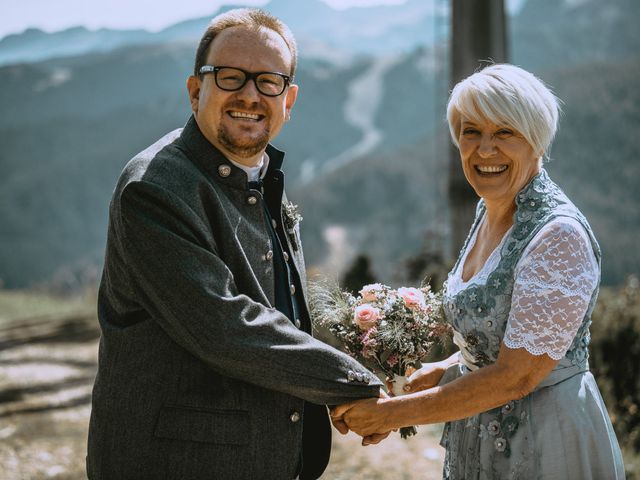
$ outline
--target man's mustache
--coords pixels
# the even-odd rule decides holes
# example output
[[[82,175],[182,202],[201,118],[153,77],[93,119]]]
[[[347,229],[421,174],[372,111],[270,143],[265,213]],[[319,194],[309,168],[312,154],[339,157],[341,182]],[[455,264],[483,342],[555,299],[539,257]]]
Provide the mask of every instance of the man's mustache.
[[[238,100],[234,100],[236,101],[231,101],[224,106],[224,111],[231,110],[240,110],[248,113],[265,115],[266,116],[270,116],[271,112],[269,106],[264,103],[260,102],[256,102],[248,103],[244,101]]]

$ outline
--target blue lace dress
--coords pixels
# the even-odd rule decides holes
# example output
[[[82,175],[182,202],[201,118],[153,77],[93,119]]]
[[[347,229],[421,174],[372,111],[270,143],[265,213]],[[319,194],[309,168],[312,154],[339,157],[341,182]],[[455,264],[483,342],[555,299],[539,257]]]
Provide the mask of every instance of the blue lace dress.
[[[443,474],[444,479],[624,479],[624,469],[620,450],[607,411],[588,365],[589,324],[598,291],[600,250],[586,219],[543,170],[517,196],[513,226],[479,272],[466,282],[462,280],[462,272],[467,253],[473,247],[478,229],[484,219],[485,209],[482,200],[478,205],[475,222],[457,263],[448,278],[445,305],[446,315],[454,330],[454,340],[460,349],[460,362],[446,372],[443,383],[495,362],[502,342],[509,348],[524,348],[533,355],[546,354],[559,361],[555,368],[531,394],[495,409],[462,420],[446,423],[441,444],[446,450]]]

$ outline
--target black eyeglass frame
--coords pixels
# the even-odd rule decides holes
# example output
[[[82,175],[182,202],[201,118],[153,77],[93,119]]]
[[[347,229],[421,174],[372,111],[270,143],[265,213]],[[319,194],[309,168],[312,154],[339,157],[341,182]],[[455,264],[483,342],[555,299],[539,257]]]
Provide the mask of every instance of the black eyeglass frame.
[[[255,86],[259,93],[271,97],[276,97],[282,95],[286,89],[291,84],[293,77],[279,72],[262,71],[260,72],[249,72],[240,68],[228,66],[223,66],[203,65],[199,70],[199,74],[202,75],[213,72],[216,85],[219,89],[226,91],[238,91],[245,87],[248,81],[253,80]],[[221,86],[218,81],[218,75],[219,71],[227,68],[236,70],[242,72],[245,76],[244,82],[236,88],[230,89]],[[262,74],[276,75],[284,79],[283,89],[278,94],[267,93],[262,90],[258,84],[257,79]]]

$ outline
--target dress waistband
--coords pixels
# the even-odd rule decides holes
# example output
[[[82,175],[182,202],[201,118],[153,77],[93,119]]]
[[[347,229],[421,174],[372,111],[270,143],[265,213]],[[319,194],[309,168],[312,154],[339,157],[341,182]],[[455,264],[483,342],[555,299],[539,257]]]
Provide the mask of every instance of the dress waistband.
[[[555,369],[533,390],[535,391],[558,384],[576,375],[590,371],[588,365],[572,365]]]
[[[570,365],[557,367],[545,377],[533,391],[552,386],[562,382],[576,375],[590,371],[588,363],[585,363],[580,365]],[[461,348],[459,358],[461,369],[461,373],[477,370],[479,367],[470,362],[470,355],[465,355],[466,351]]]

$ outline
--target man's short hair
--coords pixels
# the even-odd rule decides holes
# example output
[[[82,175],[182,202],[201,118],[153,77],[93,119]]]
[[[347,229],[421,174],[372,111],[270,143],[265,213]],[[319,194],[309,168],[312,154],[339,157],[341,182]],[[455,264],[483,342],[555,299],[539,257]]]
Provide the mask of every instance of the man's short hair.
[[[447,108],[447,117],[453,141],[457,147],[461,126],[461,116],[466,117],[475,122],[479,122],[485,119],[497,125],[512,127],[525,137],[538,156],[545,155],[556,133],[560,111],[559,100],[542,81],[526,70],[509,64],[493,64],[477,72],[458,83],[452,91]]]
[[[287,45],[292,57],[289,75],[293,77],[295,73],[297,62],[297,47],[295,39],[291,31],[287,25],[274,16],[262,10],[253,8],[242,8],[230,10],[217,16],[212,19],[201,39],[196,53],[194,71],[194,75],[198,77],[200,68],[205,65],[210,45],[216,36],[224,30],[228,28],[239,26],[257,30],[261,28],[266,28],[275,32],[280,35]]]

